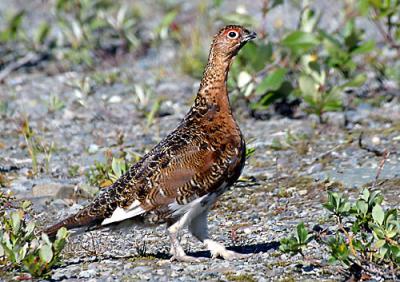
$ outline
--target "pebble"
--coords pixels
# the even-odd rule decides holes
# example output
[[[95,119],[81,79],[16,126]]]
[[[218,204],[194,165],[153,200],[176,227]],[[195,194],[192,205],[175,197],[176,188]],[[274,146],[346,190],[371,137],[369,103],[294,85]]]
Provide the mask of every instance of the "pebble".
[[[121,96],[113,95],[115,96],[110,97],[109,102],[110,103],[120,103],[122,100]]]
[[[326,156],[327,164],[315,163],[310,166],[306,160],[323,153],[346,140],[347,132],[342,130],[343,118],[341,113],[328,114],[330,122],[326,125],[319,125],[317,118],[288,119],[274,116],[271,120],[261,121],[238,115],[238,122],[248,143],[256,149],[255,153],[248,161],[242,176],[256,177],[256,185],[243,187],[241,183],[227,191],[211,211],[209,217],[209,233],[213,239],[228,246],[233,246],[254,254],[248,259],[232,261],[206,259],[198,264],[171,262],[165,258],[169,250],[169,240],[164,226],[148,229],[135,226],[122,232],[92,231],[83,235],[70,236],[70,246],[74,251],[68,265],[54,269],[51,279],[77,281],[134,281],[138,280],[159,281],[225,281],[229,272],[232,276],[249,275],[254,281],[270,281],[290,279],[297,281],[343,280],[338,266],[308,268],[304,266],[297,272],[295,266],[301,257],[278,253],[279,240],[292,234],[297,224],[302,221],[311,226],[327,215],[321,205],[326,191],[299,189],[295,183],[288,185],[299,174],[320,176],[321,182],[327,178],[344,182],[347,187],[360,187],[374,177],[379,159],[354,144],[345,148],[340,148]],[[159,71],[159,57],[166,66],[169,58],[176,57],[175,47],[160,47],[159,51],[149,50],[157,58],[138,59],[137,66],[146,67],[146,71],[120,68],[135,79],[135,83],[147,83],[152,80],[151,87],[166,100],[161,105],[160,114],[169,116],[157,118],[151,128],[146,128],[143,118],[128,98],[120,93],[130,93],[132,85],[124,86],[116,92],[113,86],[102,86],[102,93],[95,91],[89,95],[65,85],[66,81],[82,79],[83,73],[73,73],[73,79],[64,74],[53,77],[44,75],[28,76],[18,82],[18,99],[12,98],[12,91],[5,91],[4,84],[0,86],[0,92],[10,96],[10,106],[17,111],[24,105],[32,126],[42,141],[54,141],[58,150],[51,156],[51,183],[38,183],[28,175],[32,165],[27,153],[24,140],[16,131],[16,122],[0,122],[0,141],[6,148],[0,150],[0,162],[11,157],[21,161],[18,176],[7,188],[21,196],[35,196],[58,197],[60,190],[66,189],[69,193],[78,182],[80,187],[87,181],[84,175],[96,160],[105,163],[103,148],[112,148],[114,154],[121,148],[112,147],[117,142],[117,133],[124,133],[124,143],[131,152],[144,153],[169,132],[186,113],[190,99],[200,83],[168,71],[161,76],[148,71],[153,67]],[[353,129],[378,129],[381,123],[371,117],[372,113],[394,120],[396,104],[379,113],[368,105],[362,105],[347,114]],[[46,212],[42,214],[52,221],[74,213],[87,203],[81,199],[71,207],[67,207],[64,198],[54,200],[51,205],[43,204]],[[305,135],[312,149],[304,157],[297,154],[293,147],[271,149],[273,137],[285,144],[288,131],[297,136]],[[52,95],[58,95],[66,103],[63,111],[55,114],[55,122],[43,120],[43,106],[31,102],[46,99]],[[400,137],[398,131],[384,138],[377,135],[372,137],[371,143],[398,151]],[[183,249],[205,254],[204,246],[185,232]],[[316,244],[304,251],[306,256],[317,261],[328,258],[326,252]],[[136,257],[135,243],[146,241],[146,254],[157,258],[132,260],[117,257]],[[380,178],[393,178],[399,170],[399,163],[387,161]],[[71,164],[78,164],[83,168],[73,180],[67,172]],[[279,194],[281,188],[292,194],[286,198]],[[233,226],[241,226],[234,237],[231,230]],[[387,191],[396,195],[388,199],[398,199],[398,190]],[[354,196],[358,189],[347,189]],[[68,184],[57,184],[64,178]],[[97,256],[85,250],[96,250]],[[110,103],[105,106],[101,98]],[[15,115],[8,118],[19,120]],[[42,178],[44,174],[39,174],[36,178]]]
[[[376,136],[373,136],[371,140],[374,145],[380,145],[381,144],[381,140],[380,137]]]
[[[89,270],[81,271],[79,274],[80,277],[83,278],[88,278],[92,277],[96,274],[96,270],[94,269],[87,269]]]
[[[320,172],[323,168],[323,165],[320,163],[316,163],[314,164],[307,169],[307,174],[311,174],[309,175],[316,173],[316,172]]]
[[[75,194],[75,186],[62,184],[60,183],[46,183],[42,184],[38,184],[32,187],[32,196],[35,197],[44,197],[60,199],[72,198]]]
[[[88,149],[89,154],[94,154],[99,150],[99,146],[95,144],[90,144],[89,148]]]
[[[309,192],[306,190],[299,190],[298,193],[300,196],[303,196],[307,194]]]

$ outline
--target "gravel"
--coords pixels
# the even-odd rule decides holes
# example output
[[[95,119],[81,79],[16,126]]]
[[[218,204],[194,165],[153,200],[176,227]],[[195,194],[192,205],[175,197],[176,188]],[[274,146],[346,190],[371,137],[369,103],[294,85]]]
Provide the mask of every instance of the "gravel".
[[[380,149],[386,149],[391,152],[379,178],[392,180],[383,190],[388,206],[400,206],[397,182],[400,170],[400,104],[397,97],[378,108],[363,104],[345,113],[348,123],[345,127],[343,113],[329,113],[327,124],[317,124],[315,116],[303,116],[300,120],[276,116],[267,121],[256,120],[248,116],[246,109],[235,107],[234,111],[249,146],[257,150],[248,160],[240,181],[221,197],[209,216],[209,226],[211,237],[232,249],[250,255],[247,259],[232,261],[210,258],[210,254],[185,231],[182,235],[183,247],[193,256],[206,258],[200,264],[169,262],[169,242],[163,225],[153,228],[133,225],[117,230],[99,230],[73,236],[64,251],[64,264],[55,269],[51,277],[53,281],[270,281],[288,281],[307,280],[330,281],[343,280],[347,275],[339,265],[329,265],[327,252],[314,242],[305,253],[305,257],[282,254],[278,251],[279,240],[291,234],[297,224],[302,221],[310,228],[317,226],[329,227],[328,214],[321,205],[326,201],[328,190],[341,191],[354,199],[364,184],[374,181],[378,166],[382,158],[359,147],[357,140],[360,132],[365,132],[365,142]],[[19,198],[32,200],[38,222],[45,226],[75,212],[89,201],[91,193],[85,174],[95,161],[104,162],[108,150],[115,154],[124,149],[131,154],[143,155],[177,125],[189,108],[199,83],[167,66],[176,64],[176,50],[167,45],[150,51],[148,56],[139,59],[132,68],[130,61],[111,68],[98,69],[88,72],[71,72],[48,76],[45,72],[38,70],[32,73],[16,73],[7,78],[4,84],[0,84],[0,97],[9,101],[9,108],[0,123],[0,171],[9,181],[1,191],[10,190]],[[20,130],[24,115],[40,141],[48,145],[53,143],[56,149],[51,153],[49,171],[42,170],[35,178],[31,174],[32,163]],[[160,113],[149,126],[135,93],[135,86],[148,87],[154,90],[155,96],[163,99]],[[99,73],[104,74],[118,70],[129,82],[118,81],[113,84],[97,84],[90,78]],[[55,95],[65,104],[64,108],[54,112],[48,110],[48,100]],[[92,86],[90,93],[85,93],[76,84],[87,79]],[[39,154],[39,164],[45,164],[45,155]],[[71,173],[71,167],[77,167],[76,174]],[[282,9],[291,10],[285,5]]]

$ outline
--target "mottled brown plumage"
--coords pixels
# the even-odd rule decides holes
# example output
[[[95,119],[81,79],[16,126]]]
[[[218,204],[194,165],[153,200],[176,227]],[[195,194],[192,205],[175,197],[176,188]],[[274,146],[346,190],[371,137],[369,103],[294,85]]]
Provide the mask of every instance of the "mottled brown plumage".
[[[91,203],[76,214],[45,230],[50,235],[54,235],[60,227],[74,228],[83,226],[106,225],[122,221],[129,218],[140,218],[149,223],[167,223],[172,245],[171,252],[174,258],[180,260],[194,260],[185,255],[177,239],[177,234],[182,227],[187,226],[193,235],[206,244],[214,256],[220,255],[226,259],[237,258],[237,254],[227,250],[221,245],[208,238],[206,220],[208,210],[221,194],[238,179],[245,163],[245,142],[241,132],[231,113],[226,82],[230,64],[233,58],[244,44],[255,37],[255,33],[247,30],[240,26],[233,25],[222,28],[214,38],[210,51],[208,63],[205,69],[198,93],[193,106],[178,127],[157,145],[113,184],[94,199]]]

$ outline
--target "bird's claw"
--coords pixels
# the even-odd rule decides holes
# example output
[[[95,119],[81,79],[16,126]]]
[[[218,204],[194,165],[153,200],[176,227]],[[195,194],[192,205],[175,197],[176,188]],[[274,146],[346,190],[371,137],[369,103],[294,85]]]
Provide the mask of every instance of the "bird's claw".
[[[232,260],[245,259],[250,257],[250,254],[243,254],[228,250],[224,249],[226,250],[221,250],[217,252],[213,252],[212,254],[212,258],[215,259],[219,257],[221,257],[225,260],[231,261]]]
[[[171,262],[173,261],[184,262],[195,263],[199,263],[205,260],[202,258],[195,257],[186,255],[173,255],[170,260]]]

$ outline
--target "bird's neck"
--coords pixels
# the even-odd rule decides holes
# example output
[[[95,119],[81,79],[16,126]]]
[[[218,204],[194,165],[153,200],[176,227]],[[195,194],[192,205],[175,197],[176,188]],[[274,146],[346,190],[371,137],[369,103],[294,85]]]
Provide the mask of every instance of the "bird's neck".
[[[211,52],[209,58],[209,60],[205,69],[198,93],[195,101],[195,105],[205,105],[203,106],[213,107],[217,106],[222,112],[224,111],[231,112],[227,88],[227,81],[228,73],[230,65],[230,60],[225,60],[221,59],[216,56]]]

